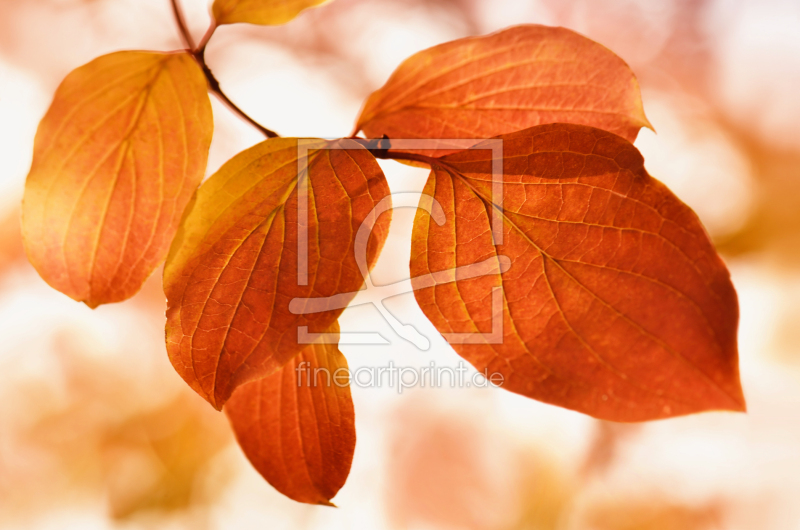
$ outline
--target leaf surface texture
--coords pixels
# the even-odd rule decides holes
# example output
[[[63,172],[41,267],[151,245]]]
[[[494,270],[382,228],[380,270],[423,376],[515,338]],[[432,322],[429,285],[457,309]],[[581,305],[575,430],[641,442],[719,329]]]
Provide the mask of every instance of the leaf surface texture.
[[[694,212],[645,171],[640,153],[628,141],[604,131],[580,125],[550,124],[499,137],[503,142],[503,195],[492,193],[492,150],[476,148],[452,154],[435,162],[424,192],[438,201],[448,218],[442,227],[431,221],[429,215],[418,209],[413,231],[411,268],[412,282],[421,287],[427,274],[494,259],[510,260],[511,267],[501,275],[499,263],[493,274],[425,287],[414,292],[421,309],[442,333],[467,333],[473,343],[451,341],[456,351],[479,370],[504,374],[504,388],[552,404],[613,421],[642,421],[714,409],[745,410],[739,379],[737,346],[738,302],[728,272]],[[486,335],[493,330],[492,293],[497,286],[503,298],[496,321],[502,319],[502,339],[492,344]],[[494,244],[491,219],[502,205],[502,244]]]
[[[369,97],[357,122],[357,128],[371,138],[413,139],[424,138],[433,139],[488,138],[542,124],[560,122],[588,125],[607,130],[633,141],[641,127],[650,126],[643,110],[638,82],[627,64],[607,48],[568,29],[535,25],[521,25],[485,36],[460,39],[429,48],[410,57],[398,67],[384,86]],[[433,152],[432,148],[418,151],[432,156],[444,155],[447,151]],[[443,149],[453,144],[440,140],[436,146]]]
[[[259,25],[280,25],[288,22],[296,17],[306,9],[317,6],[328,0],[215,0],[212,8],[212,12],[217,23],[221,25],[239,23],[247,23]]]
[[[61,84],[36,134],[32,167],[26,181],[23,208],[23,234],[28,257],[41,276],[54,288],[92,307],[129,298],[137,291],[166,255],[185,208],[204,175],[213,128],[213,124],[205,77],[193,59],[186,53],[120,52],[103,56],[71,72]]]
[[[364,283],[354,252],[359,251],[372,266],[387,236],[390,214],[379,216],[368,240],[356,250],[356,233],[380,201],[389,195],[389,187],[373,155],[353,142],[275,138],[261,143],[235,156],[199,188],[196,198],[174,242],[164,270],[164,288],[168,301],[166,336],[168,352],[173,366],[190,386],[219,410],[237,386],[276,371],[305,346],[297,341],[302,325],[312,334],[326,330],[336,320],[345,306],[333,303],[330,310],[299,311],[297,315],[288,309],[292,299],[343,296],[348,303]],[[307,245],[298,245],[298,221],[306,228]],[[307,208],[298,205],[298,197],[306,197]],[[308,253],[304,258],[298,254],[301,247]],[[345,142],[350,148],[337,149]]]
[[[308,346],[276,372],[265,378],[248,383],[238,388],[225,406],[225,411],[230,420],[239,443],[248,459],[264,478],[281,493],[296,501],[313,504],[331,505],[330,501],[344,484],[349,473],[356,442],[354,409],[350,393],[346,360],[335,343],[323,344],[317,343]],[[338,335],[338,324],[334,324],[328,332]]]

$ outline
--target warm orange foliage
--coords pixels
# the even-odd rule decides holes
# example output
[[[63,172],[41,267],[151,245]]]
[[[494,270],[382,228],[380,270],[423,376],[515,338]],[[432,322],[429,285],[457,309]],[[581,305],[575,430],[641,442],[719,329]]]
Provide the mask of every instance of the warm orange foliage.
[[[73,71],[62,83],[36,135],[32,168],[26,182],[23,210],[24,240],[29,259],[43,278],[54,288],[91,307],[130,298],[165,257],[185,207],[204,174],[213,127],[210,104],[206,92],[206,82],[200,69],[187,53],[121,52],[103,56]]]
[[[265,378],[242,385],[224,406],[240,445],[252,464],[277,490],[296,501],[313,504],[331,505],[330,501],[344,484],[349,473],[356,442],[354,409],[350,394],[346,360],[335,344],[316,343],[308,346],[277,372]],[[332,335],[338,333],[338,323],[329,330]]]
[[[318,333],[338,334],[338,317],[363,284],[387,237],[391,216],[376,213],[388,209],[390,190],[375,156],[433,167],[414,224],[410,269],[416,297],[424,313],[462,356],[509,391],[608,420],[630,423],[709,410],[745,410],[737,360],[738,301],[727,270],[694,212],[644,170],[642,157],[632,143],[641,127],[649,127],[635,76],[625,62],[603,46],[565,28],[528,25],[442,44],[413,55],[366,102],[356,126],[369,138],[326,140],[283,138],[250,118],[226,96],[205,60],[205,47],[219,25],[238,23],[280,25],[324,0],[215,0],[206,36],[195,46],[177,1],[171,3],[187,50],[173,53],[122,52],[104,56],[72,72],[62,83],[36,137],[33,165],[27,180],[23,210],[25,245],[31,262],[51,286],[91,307],[131,297],[168,253],[162,281],[167,300],[166,348],[173,366],[188,385],[219,411],[224,405],[243,450],[259,472],[282,493],[302,503],[327,504],[347,480],[355,444],[354,412],[349,389],[326,377],[348,366],[337,344],[311,343]],[[205,171],[213,126],[208,90],[270,139],[239,153],[198,189]],[[444,224],[429,222],[434,200],[443,208]],[[422,149],[404,150],[400,139],[427,139]],[[455,138],[478,144],[465,151]]]
[[[628,66],[608,49],[570,30],[526,24],[486,36],[460,39],[419,52],[402,63],[383,87],[368,98],[356,127],[369,137],[450,139],[455,138],[488,138],[545,123],[563,122],[595,126],[634,141],[641,126],[650,127],[642,107],[638,83]],[[428,150],[425,154],[440,155],[445,153]],[[438,147],[447,147],[443,141]]]
[[[411,271],[413,277],[506,256],[513,263],[508,272],[448,283],[414,291],[419,305],[442,333],[492,332],[492,288],[503,287],[502,343],[452,344],[455,349],[478,369],[505,374],[505,389],[601,418],[618,421],[641,421],[713,409],[745,410],[739,381],[736,336],[738,317],[737,298],[724,263],[719,258],[695,214],[660,183],[645,173],[642,156],[629,142],[610,133],[584,126],[557,124],[540,126],[500,137],[503,141],[503,197],[492,197],[492,152],[485,149],[466,150],[435,161],[425,192],[441,203],[448,221],[440,227],[420,208],[413,233]],[[492,238],[492,213],[502,207],[503,243],[495,245]]]
[[[167,348],[174,367],[187,383],[219,410],[237,386],[276,371],[305,346],[298,342],[298,326],[309,326],[310,333],[324,331],[337,319],[343,308],[308,314],[291,314],[288,303],[294,298],[320,297],[357,291],[365,282],[357,266],[354,248],[356,232],[377,203],[389,194],[388,185],[374,157],[365,149],[335,149],[337,144],[304,139],[301,144],[310,149],[307,160],[299,160],[298,139],[277,138],[265,141],[237,155],[201,186],[177,236],[164,270],[164,288],[168,299]],[[388,232],[389,215],[379,218],[366,251],[369,264],[375,260]],[[298,260],[298,220],[307,224],[308,257]],[[298,181],[307,186],[307,211],[298,216]],[[299,260],[308,266],[305,284],[297,274]]]
[[[211,9],[217,24],[249,23],[263,25],[278,25],[283,24],[293,19],[305,9],[321,4],[327,0],[215,0]]]

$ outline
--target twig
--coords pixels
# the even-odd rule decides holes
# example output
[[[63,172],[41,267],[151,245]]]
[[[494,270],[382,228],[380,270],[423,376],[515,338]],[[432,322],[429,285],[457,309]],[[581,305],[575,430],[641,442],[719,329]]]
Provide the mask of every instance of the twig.
[[[193,50],[195,49],[195,44],[186,24],[184,16],[179,4],[178,5],[178,0],[171,0],[172,9],[182,38],[188,49]]]
[[[374,157],[380,159],[399,160],[403,160],[419,162],[430,165],[443,166],[447,165],[440,160],[429,156],[413,153],[398,151],[390,151],[391,147],[391,140],[385,135],[379,139],[366,139],[354,136],[347,138],[358,143],[368,150]]]
[[[203,71],[208,82],[210,91],[222,101],[225,105],[242,119],[257,129],[268,138],[274,138],[279,136],[277,133],[262,126],[243,111],[232,101],[227,96],[221,89],[218,81],[206,64],[204,60],[204,55],[202,51],[193,54]]]
[[[212,16],[212,21],[208,29],[195,49],[195,53],[203,53],[209,41],[218,27],[216,22]]]
[[[210,91],[228,107],[232,111],[249,124],[257,129],[268,138],[278,137],[279,135],[273,131],[262,126],[248,115],[232,101],[227,96],[222,90],[219,83],[208,66],[205,61],[205,49],[208,42],[215,31],[217,26],[216,21],[212,20],[211,25],[202,39],[199,45],[196,46],[188,30],[182,10],[177,0],[171,0],[172,9],[182,38],[188,49],[201,68],[206,78]]]

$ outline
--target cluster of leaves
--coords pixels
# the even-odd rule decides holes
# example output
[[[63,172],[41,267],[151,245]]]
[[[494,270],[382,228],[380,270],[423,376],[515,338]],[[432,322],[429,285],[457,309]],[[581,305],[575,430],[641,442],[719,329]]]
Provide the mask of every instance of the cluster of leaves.
[[[440,332],[466,334],[474,340],[452,341],[454,349],[477,368],[503,374],[506,390],[612,421],[643,421],[708,410],[744,410],[737,358],[738,301],[727,270],[695,214],[643,168],[643,158],[631,143],[646,120],[636,79],[628,66],[608,49],[567,29],[528,25],[436,46],[408,58],[365,103],[352,137],[333,141],[283,138],[256,124],[269,139],[236,155],[202,185],[213,128],[209,91],[231,105],[203,60],[204,48],[218,25],[235,23],[282,24],[320,0],[215,0],[212,26],[199,46],[193,44],[173,3],[190,49],[168,53],[124,51],[100,57],[66,76],[36,134],[33,164],[26,183],[23,212],[24,239],[30,261],[50,286],[91,307],[129,299],[165,258],[163,285],[167,300],[166,346],[171,362],[184,381],[218,410],[224,407],[243,450],[260,473],[281,492],[298,501],[328,505],[348,475],[355,445],[354,413],[349,387],[298,379],[296,367],[336,369],[348,366],[337,345],[298,341],[298,328],[336,335],[342,307],[306,312],[289,310],[292,300],[351,296],[365,284],[358,258],[366,254],[367,269],[375,263],[388,234],[390,211],[370,220],[376,207],[391,195],[375,156],[430,167],[431,171],[414,224],[410,269],[418,304]],[[482,140],[502,144],[502,196],[493,196],[493,151]],[[393,139],[428,139],[424,149],[393,148]],[[502,318],[502,341],[484,341],[494,318]],[[491,266],[478,277],[451,272],[479,262]],[[369,240],[359,249],[356,235],[364,222],[373,223]],[[445,216],[431,224],[430,203],[439,204]],[[299,230],[298,209],[307,214],[308,223]],[[479,139],[467,150],[456,139]],[[492,302],[495,291],[503,296],[499,311]]]

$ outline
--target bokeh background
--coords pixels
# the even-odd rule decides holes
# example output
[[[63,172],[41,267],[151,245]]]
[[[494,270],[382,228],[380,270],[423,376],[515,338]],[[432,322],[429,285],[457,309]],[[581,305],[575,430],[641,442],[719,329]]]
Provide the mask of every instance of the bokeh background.
[[[226,420],[185,387],[169,365],[163,343],[164,301],[157,272],[132,301],[91,310],[50,289],[27,263],[20,240],[19,206],[36,128],[60,80],[72,69],[101,54],[122,49],[172,50],[182,47],[167,0],[0,0],[0,528],[385,529],[611,530],[800,529],[800,1],[785,0],[339,0],[306,12],[284,28],[230,26],[219,29],[206,55],[228,95],[257,120],[285,136],[339,137],[349,134],[362,101],[410,54],[441,42],[525,22],[566,26],[600,42],[627,60],[640,79],[646,111],[658,134],[643,129],[637,141],[649,170],[699,213],[730,268],[741,302],[740,356],[748,414],[711,413],[639,425],[607,423],[491,388],[408,389],[400,396],[395,388],[353,388],[359,438],[350,479],[335,500],[339,509],[299,505],[279,495],[251,469],[233,440]],[[352,366],[456,365],[458,357],[429,326],[409,293],[386,302],[391,312],[433,339],[430,351],[419,351],[396,336],[371,306],[351,308],[342,316],[342,331],[379,331],[393,343],[385,346],[342,346]],[[216,126],[208,174],[237,152],[263,139],[213,100]],[[375,284],[395,281],[407,276],[412,209],[396,211],[390,239],[374,275]],[[382,163],[393,191],[420,191],[427,173],[392,162]],[[192,29],[199,38],[209,21],[207,0],[182,0]]]

